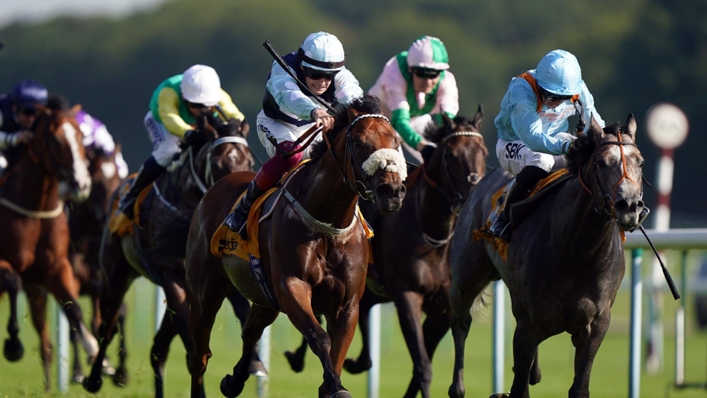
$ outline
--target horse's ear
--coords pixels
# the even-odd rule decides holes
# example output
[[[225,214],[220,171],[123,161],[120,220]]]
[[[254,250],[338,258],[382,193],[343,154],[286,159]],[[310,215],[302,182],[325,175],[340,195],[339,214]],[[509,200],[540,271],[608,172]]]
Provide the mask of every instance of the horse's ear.
[[[635,139],[635,134],[637,130],[637,124],[634,115],[630,113],[627,118],[627,123],[626,121],[627,129],[626,134],[630,135],[632,139],[636,140]]]
[[[449,117],[447,113],[442,110],[441,112],[442,122],[443,120],[443,125],[451,130],[454,130],[455,126],[453,120]]]
[[[242,138],[247,138],[248,135],[250,130],[250,127],[246,120],[244,119],[241,123],[240,127],[239,128],[240,134],[244,137]]]
[[[43,105],[37,104],[35,104],[35,107],[40,113],[49,115],[51,114],[51,110],[47,107]]]
[[[480,102],[476,114],[472,122],[473,125],[478,129],[479,129],[484,115],[483,106]]]
[[[348,122],[351,123],[357,117],[364,112],[360,111],[359,111],[352,107],[348,107],[350,108],[347,111],[348,118]]]
[[[603,128],[602,128],[593,116],[591,113],[590,118],[590,124],[588,132],[590,135],[594,140],[597,145],[602,141],[604,134]]]
[[[70,113],[75,115],[76,114],[81,111],[82,107],[81,104],[76,104],[70,109]]]

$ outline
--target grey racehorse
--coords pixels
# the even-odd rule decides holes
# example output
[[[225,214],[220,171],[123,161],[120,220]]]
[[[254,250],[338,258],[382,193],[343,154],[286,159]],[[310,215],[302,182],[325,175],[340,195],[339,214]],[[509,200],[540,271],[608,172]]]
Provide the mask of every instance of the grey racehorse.
[[[501,169],[496,169],[483,178],[461,210],[450,253],[452,275],[451,302],[454,312],[452,329],[455,346],[455,366],[452,384],[449,389],[449,397],[463,397],[464,344],[472,321],[470,308],[490,282],[502,278],[510,292],[513,314],[517,322],[513,340],[514,378],[510,394],[498,394],[493,397],[529,397],[529,384],[539,383],[541,375],[537,360],[538,344],[552,336],[568,331],[575,349],[575,377],[568,397],[589,397],[589,379],[593,361],[610,323],[612,305],[625,270],[622,238],[624,231],[632,231],[639,226],[639,216],[643,210],[642,168],[643,158],[635,143],[636,121],[631,113],[625,126],[615,124],[603,129],[592,119],[588,133],[579,135],[567,157],[570,179],[548,192],[516,227],[507,254],[506,262],[487,240],[474,240],[471,233],[485,224],[491,207],[491,197],[513,177]]]

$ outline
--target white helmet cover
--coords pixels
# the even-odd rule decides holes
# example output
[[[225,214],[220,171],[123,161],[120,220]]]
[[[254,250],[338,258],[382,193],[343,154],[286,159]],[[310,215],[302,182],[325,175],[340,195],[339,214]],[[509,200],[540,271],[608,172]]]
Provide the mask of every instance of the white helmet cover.
[[[183,77],[180,86],[183,98],[187,101],[208,106],[214,106],[218,104],[221,98],[221,88],[219,76],[214,69],[208,66],[197,64],[189,68],[183,73]]]
[[[345,54],[343,46],[336,36],[322,31],[308,35],[307,37],[299,48],[298,55],[302,61],[301,65],[312,69],[328,71],[337,71],[343,69],[345,62]]]
[[[538,84],[544,89],[552,94],[563,95],[575,95],[580,93],[582,80],[580,67],[576,57],[572,54],[564,50],[558,49],[550,52],[541,59],[536,70],[536,79]]]
[[[449,69],[448,53],[442,41],[436,37],[428,36],[422,36],[414,41],[408,50],[407,61],[409,67],[414,68],[414,67],[438,70],[445,70]]]

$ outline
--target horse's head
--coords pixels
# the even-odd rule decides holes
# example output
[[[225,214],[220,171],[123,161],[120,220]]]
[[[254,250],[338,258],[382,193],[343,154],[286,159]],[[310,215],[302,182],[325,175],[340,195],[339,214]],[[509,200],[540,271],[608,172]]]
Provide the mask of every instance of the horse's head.
[[[629,114],[626,125],[622,126],[617,123],[602,129],[592,117],[588,133],[578,138],[575,142],[574,148],[568,155],[570,171],[574,169],[580,173],[581,181],[592,193],[597,211],[604,213],[616,219],[621,229],[627,231],[633,231],[639,224],[639,216],[644,207],[643,197],[642,174],[643,157],[635,143],[635,135],[637,127],[633,114]],[[578,164],[579,160],[583,165]]]
[[[480,133],[480,127],[483,117],[483,108],[480,104],[473,121],[459,115],[452,120],[443,113],[443,125],[434,131],[428,132],[427,137],[438,146],[424,172],[430,176],[434,176],[431,185],[437,188],[448,200],[452,208],[458,208],[484,175],[486,170],[486,158],[488,154],[488,150]]]
[[[236,171],[247,171],[253,169],[254,161],[246,139],[249,132],[249,126],[246,121],[232,120],[224,122],[217,118],[208,118],[202,131],[205,136],[206,143],[201,149],[196,157],[198,173],[205,187],[208,187],[224,176]]]
[[[81,108],[79,104],[71,108],[65,107],[50,107],[38,106],[39,115],[34,127],[34,137],[29,147],[31,156],[40,159],[47,174],[55,175],[59,181],[59,191],[60,197],[68,197],[73,201],[80,202],[87,199],[91,190],[91,181],[87,166],[87,160],[83,140],[83,135],[75,119],[76,114]]]
[[[91,177],[91,182],[92,186],[89,198],[85,203],[90,206],[95,215],[96,219],[102,220],[108,207],[109,196],[120,184],[121,179],[118,172],[118,167],[116,161],[116,156],[121,150],[120,144],[116,144],[115,150],[111,153],[106,153],[103,149],[96,147],[87,148],[87,158],[89,162],[88,172]]]
[[[375,202],[380,212],[386,214],[395,212],[400,209],[406,190],[403,182],[407,177],[407,170],[404,158],[400,151],[401,141],[389,122],[380,112],[380,101],[375,97],[367,95],[350,103],[347,113],[348,123],[345,136],[338,133],[336,147],[338,151],[337,156],[344,156],[343,162],[346,181],[350,186],[354,185],[360,196],[365,199],[370,199]],[[352,172],[354,184],[349,177]]]

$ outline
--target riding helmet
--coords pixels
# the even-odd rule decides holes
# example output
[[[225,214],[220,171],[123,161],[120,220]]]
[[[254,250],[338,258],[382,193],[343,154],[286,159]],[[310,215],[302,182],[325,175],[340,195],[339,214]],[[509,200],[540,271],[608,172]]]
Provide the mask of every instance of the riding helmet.
[[[407,61],[409,67],[414,68],[421,68],[439,70],[445,70],[449,69],[448,58],[448,54],[444,44],[440,39],[430,36],[422,36],[414,41],[408,50]]]
[[[218,104],[221,98],[221,88],[219,76],[214,69],[208,66],[197,64],[189,68],[184,72],[180,86],[183,98],[191,103],[200,104],[207,106],[214,106]]]
[[[581,75],[581,69],[577,60],[574,55],[564,50],[558,49],[550,52],[541,59],[536,70],[536,79],[538,84],[544,89],[552,94],[561,95],[575,95],[580,93],[582,80]]]

